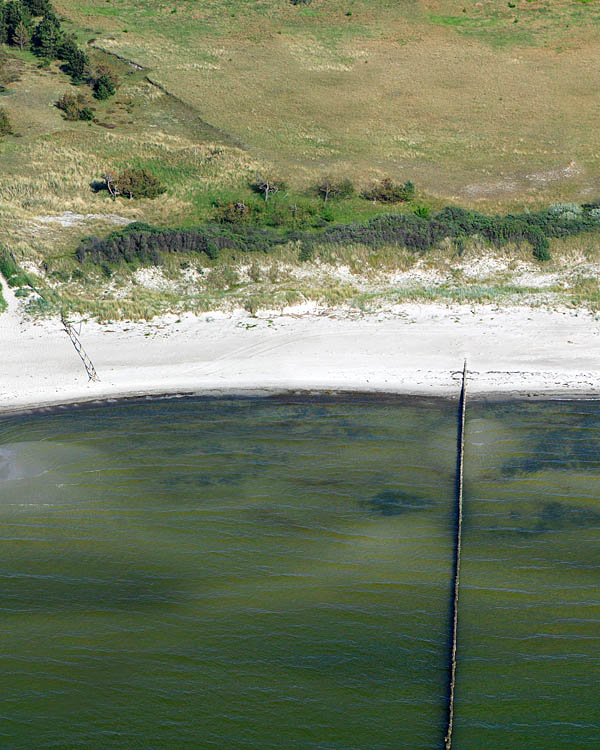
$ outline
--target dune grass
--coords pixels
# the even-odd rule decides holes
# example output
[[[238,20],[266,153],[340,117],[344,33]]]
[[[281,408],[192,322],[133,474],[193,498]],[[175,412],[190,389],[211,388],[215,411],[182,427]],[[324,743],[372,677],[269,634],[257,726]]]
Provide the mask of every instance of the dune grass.
[[[110,56],[123,82],[114,100],[95,102],[97,123],[66,122],[53,104],[66,91],[77,91],[55,62],[45,68],[30,52],[0,48],[0,100],[16,130],[0,143],[0,242],[10,249],[25,274],[35,274],[48,302],[42,304],[32,295],[29,310],[39,315],[62,307],[103,318],[145,317],[169,310],[250,309],[279,308],[303,302],[375,306],[389,303],[389,296],[474,300],[559,299],[569,304],[596,306],[597,237],[552,241],[557,260],[546,269],[564,274],[562,287],[511,286],[513,277],[478,280],[478,289],[461,273],[466,261],[448,246],[423,258],[399,249],[320,246],[310,263],[302,263],[293,242],[265,260],[225,257],[203,266],[193,257],[170,261],[159,271],[166,283],[153,289],[135,269],[81,269],[72,255],[81,237],[106,234],[127,219],[163,226],[192,226],[214,217],[216,204],[257,201],[248,184],[257,173],[275,172],[286,180],[290,188],[270,202],[262,220],[276,229],[298,208],[314,224],[363,222],[385,211],[413,211],[421,203],[434,211],[451,202],[492,213],[537,208],[556,201],[588,201],[596,198],[600,135],[593,115],[600,87],[590,62],[600,53],[600,4],[556,0],[513,3],[437,0],[315,0],[309,7],[292,6],[286,0],[177,2],[124,0],[96,3],[55,0],[65,25],[98,61],[109,59],[96,46],[147,66],[140,71]],[[322,176],[350,177],[359,189],[384,175],[418,184],[415,202],[391,207],[356,198],[324,204],[309,189]],[[168,187],[161,200],[112,201],[106,191],[94,192],[89,185],[107,171],[117,172],[126,167],[146,167]],[[394,276],[419,268],[441,273],[435,285],[422,280],[394,290]],[[509,249],[515,263],[530,263],[517,247]],[[57,221],[66,211],[80,216],[76,221]],[[561,262],[579,270],[568,278]],[[172,97],[150,82],[154,80],[176,96]]]
[[[568,0],[453,2],[449,0],[316,0],[309,7],[293,6],[283,0],[177,3],[112,0],[110,4],[82,5],[74,0],[59,0],[64,13],[95,33],[95,43],[146,65],[156,79],[199,111],[205,119],[247,143],[252,153],[303,186],[327,170],[359,180],[387,174],[411,179],[431,194],[494,206],[574,199],[593,187],[600,149],[600,132],[595,126],[594,105],[599,86],[590,63],[600,52],[600,3],[579,4]]]

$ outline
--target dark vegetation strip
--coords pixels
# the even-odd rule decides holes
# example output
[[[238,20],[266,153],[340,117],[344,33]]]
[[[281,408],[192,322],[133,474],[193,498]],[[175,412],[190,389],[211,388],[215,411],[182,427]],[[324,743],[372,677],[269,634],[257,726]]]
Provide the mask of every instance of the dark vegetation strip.
[[[466,395],[467,363],[465,359],[462,375],[462,380],[459,403],[457,446],[456,493],[456,524],[453,565],[453,593],[451,603],[449,668],[448,675],[448,694],[447,725],[444,743],[445,750],[451,750],[452,746],[454,722],[456,682],[458,626],[460,579],[460,572],[462,537],[463,507],[464,452],[465,446]]]
[[[451,240],[460,252],[467,238],[477,236],[499,248],[509,243],[530,243],[535,258],[541,261],[550,259],[549,238],[569,236],[600,229],[600,203],[586,204],[558,204],[536,212],[504,215],[485,215],[478,212],[450,206],[430,218],[411,214],[382,215],[362,224],[343,224],[331,226],[321,231],[279,230],[253,226],[216,223],[208,223],[198,227],[182,229],[164,229],[136,222],[103,238],[93,237],[84,239],[76,251],[79,262],[87,260],[97,263],[138,262],[156,264],[162,263],[161,253],[203,253],[214,260],[222,249],[230,248],[245,252],[270,252],[278,246],[292,242],[299,243],[301,260],[309,260],[318,246],[323,244],[344,245],[358,244],[374,249],[390,245],[424,253],[437,247],[445,240]]]

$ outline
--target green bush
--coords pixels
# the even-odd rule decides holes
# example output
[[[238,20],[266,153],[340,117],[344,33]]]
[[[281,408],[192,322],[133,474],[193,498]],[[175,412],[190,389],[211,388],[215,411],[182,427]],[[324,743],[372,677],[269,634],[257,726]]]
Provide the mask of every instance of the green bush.
[[[16,262],[10,252],[5,247],[0,247],[0,272],[4,277],[10,287],[17,287],[26,286],[30,283],[29,278]]]
[[[23,5],[28,8],[32,16],[41,16],[47,13],[52,12],[52,6],[49,0],[21,0]]]
[[[413,199],[415,195],[415,186],[411,181],[407,181],[402,185],[395,183],[389,178],[386,178],[371,187],[366,189],[361,193],[361,197],[372,201],[392,204],[409,201]]]
[[[498,247],[511,243],[527,243],[531,245],[534,257],[542,262],[550,259],[549,242],[550,237],[562,237],[600,229],[599,204],[584,204],[580,210],[558,212],[548,209],[536,212],[502,216],[491,216],[453,206],[447,207],[434,216],[424,216],[413,213],[381,215],[363,224],[341,224],[328,226],[322,231],[289,229],[285,231],[232,222],[210,223],[191,229],[159,229],[137,222],[103,239],[89,238],[81,243],[76,254],[80,263],[87,259],[95,263],[133,261],[160,263],[164,252],[200,252],[214,259],[222,248],[230,248],[244,252],[268,252],[281,244],[298,243],[300,247],[300,259],[306,261],[313,257],[315,249],[320,244],[343,245],[362,245],[374,250],[387,246],[396,246],[423,253],[439,246],[442,241],[450,240],[459,253],[465,245],[466,238],[477,236]],[[267,222],[270,216],[279,215],[280,206],[274,211],[265,209],[262,220]],[[566,213],[579,215],[579,219],[565,218]],[[326,225],[328,217],[314,218]]]
[[[118,87],[119,82],[117,74],[112,68],[107,65],[102,65],[97,67],[95,72],[91,78],[92,86],[95,98],[99,100],[106,100],[115,94]]]
[[[6,111],[3,107],[0,107],[0,136],[11,134],[13,131],[11,123],[8,115]]]
[[[135,199],[146,198],[153,199],[166,192],[166,189],[155,176],[145,169],[126,169],[115,179],[115,186],[118,194],[122,195],[131,199]]]
[[[65,93],[56,103],[56,107],[65,113],[65,120],[74,121],[82,120],[86,121],[93,120],[94,116],[94,112],[89,106],[85,98],[82,94],[75,95],[70,93]]]
[[[325,176],[315,187],[315,193],[326,202],[330,199],[342,199],[351,197],[355,191],[353,183],[349,179],[337,180]]]

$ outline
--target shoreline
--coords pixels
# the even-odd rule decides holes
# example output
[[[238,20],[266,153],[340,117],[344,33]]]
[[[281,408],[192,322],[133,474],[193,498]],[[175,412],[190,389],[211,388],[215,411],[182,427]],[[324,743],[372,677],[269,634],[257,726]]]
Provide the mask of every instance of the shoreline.
[[[350,310],[290,310],[250,316],[247,312],[170,315],[147,322],[81,323],[80,338],[100,377],[100,382],[89,382],[84,366],[58,319],[28,320],[19,313],[17,301],[2,279],[2,288],[10,307],[0,318],[0,415],[85,403],[148,397],[320,394],[445,397],[458,399],[463,362],[467,359],[469,398],[491,400],[526,398],[545,399],[600,399],[600,316],[580,310],[547,310],[538,308],[427,304],[405,304],[377,314],[362,315]]]
[[[298,401],[308,401],[315,399],[345,400],[363,398],[367,400],[405,401],[410,399],[421,400],[436,400],[453,401],[458,405],[459,395],[448,395],[385,391],[336,390],[335,389],[279,389],[266,391],[257,389],[237,390],[216,390],[181,392],[133,393],[102,397],[96,397],[35,404],[14,409],[5,409],[0,407],[0,424],[4,418],[32,416],[113,406],[117,404],[144,403],[169,400],[236,399],[288,399]],[[501,393],[476,393],[468,399],[472,403],[497,403],[521,401],[583,402],[600,401],[600,394],[578,393],[543,393],[503,392]]]

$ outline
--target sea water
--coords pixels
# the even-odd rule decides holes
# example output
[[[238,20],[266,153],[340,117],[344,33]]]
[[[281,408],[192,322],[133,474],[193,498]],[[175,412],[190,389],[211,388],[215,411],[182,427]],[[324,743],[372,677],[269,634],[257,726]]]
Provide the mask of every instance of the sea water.
[[[344,398],[192,399],[131,402],[0,420],[1,607],[2,711],[0,746],[8,748],[233,748],[413,749],[441,747],[445,730],[455,521],[457,404],[446,400],[353,397]],[[548,750],[600,747],[598,704],[600,677],[600,409],[597,402],[469,404],[467,411],[463,548],[454,747],[466,750],[495,747]]]
[[[1,598],[0,685],[3,703],[0,746],[15,748],[378,748],[431,748],[439,745],[444,732],[456,437],[456,404],[442,401],[354,398],[345,400],[261,399],[175,400],[120,404],[0,421]]]
[[[462,559],[455,747],[471,750],[506,747],[515,750],[559,750],[600,747],[600,405],[599,401],[470,405],[466,431],[465,458],[465,504]]]

